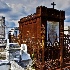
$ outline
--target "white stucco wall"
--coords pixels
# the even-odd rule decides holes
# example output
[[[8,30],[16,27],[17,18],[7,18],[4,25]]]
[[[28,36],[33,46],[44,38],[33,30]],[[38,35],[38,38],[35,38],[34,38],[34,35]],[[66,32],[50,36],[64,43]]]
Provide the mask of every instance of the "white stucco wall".
[[[1,65],[0,68],[0,70],[9,70],[10,69],[10,65]]]

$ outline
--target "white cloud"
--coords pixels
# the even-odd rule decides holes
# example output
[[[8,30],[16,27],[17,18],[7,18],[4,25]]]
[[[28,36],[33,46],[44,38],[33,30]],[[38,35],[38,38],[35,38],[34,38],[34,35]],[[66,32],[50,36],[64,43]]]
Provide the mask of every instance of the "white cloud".
[[[8,7],[8,6],[5,2],[1,1],[0,2],[0,13],[6,13],[12,10],[10,9],[12,8]]]
[[[64,22],[65,27],[66,26],[70,26],[70,22]]]

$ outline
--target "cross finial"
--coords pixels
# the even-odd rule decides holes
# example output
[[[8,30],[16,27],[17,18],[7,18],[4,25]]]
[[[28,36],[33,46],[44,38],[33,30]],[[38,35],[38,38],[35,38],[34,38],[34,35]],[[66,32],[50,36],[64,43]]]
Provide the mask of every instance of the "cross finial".
[[[54,2],[50,4],[53,5],[53,10],[54,8],[55,4],[56,5]]]

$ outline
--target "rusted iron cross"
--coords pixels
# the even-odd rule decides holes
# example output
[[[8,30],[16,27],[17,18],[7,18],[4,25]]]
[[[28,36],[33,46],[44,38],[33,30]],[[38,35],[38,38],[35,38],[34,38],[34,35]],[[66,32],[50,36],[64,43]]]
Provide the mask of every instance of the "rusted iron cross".
[[[56,5],[54,2],[50,4],[53,5],[53,10],[54,8],[55,4]]]

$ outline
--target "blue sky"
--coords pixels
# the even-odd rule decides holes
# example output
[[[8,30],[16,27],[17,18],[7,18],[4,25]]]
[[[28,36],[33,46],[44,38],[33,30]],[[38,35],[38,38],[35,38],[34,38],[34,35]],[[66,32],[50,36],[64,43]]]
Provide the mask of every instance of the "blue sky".
[[[36,12],[36,7],[38,6],[42,6],[40,5],[45,6],[51,8],[52,7],[51,3],[54,2],[56,3],[55,9],[62,10],[66,11],[65,12],[65,19],[66,17],[64,24],[66,25],[70,25],[70,0],[0,0],[0,16],[4,16],[5,18],[5,23],[8,27],[12,27],[15,26],[13,27],[19,26],[18,22],[20,19],[21,18],[28,15],[32,14]]]

